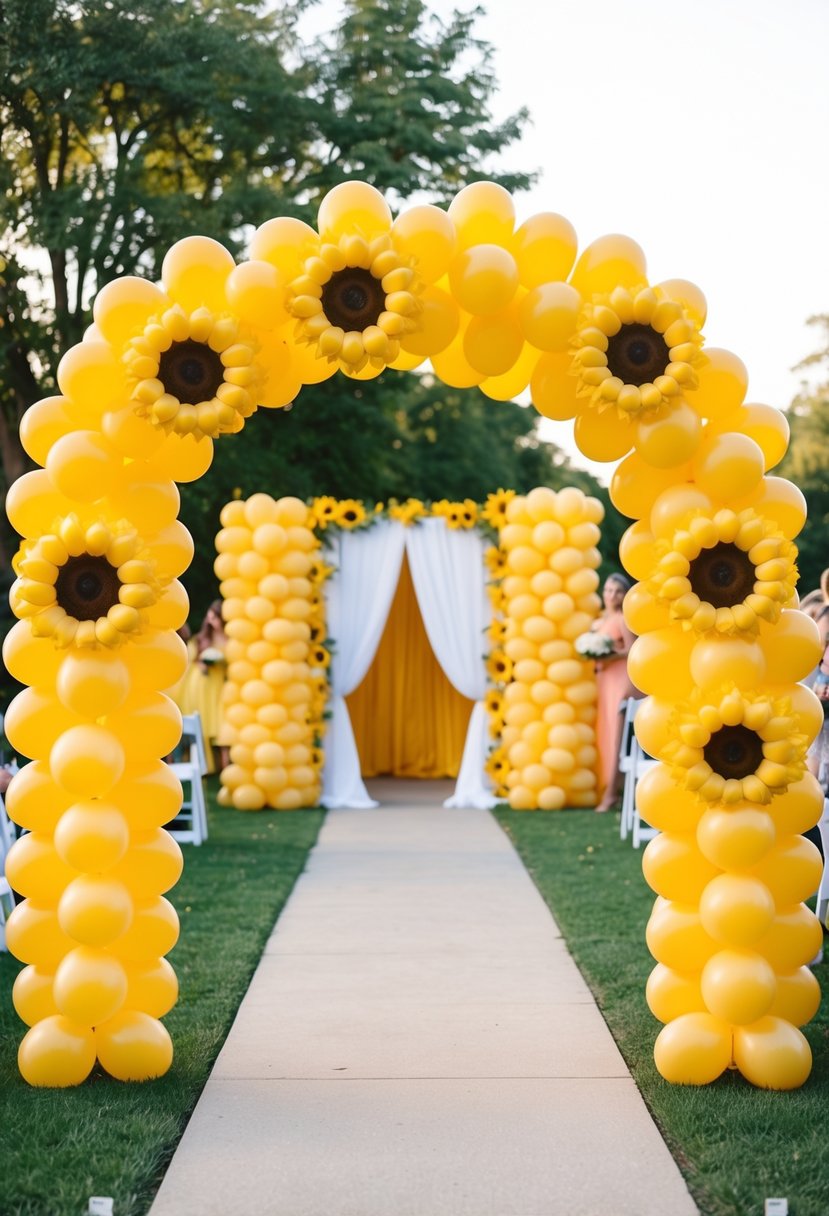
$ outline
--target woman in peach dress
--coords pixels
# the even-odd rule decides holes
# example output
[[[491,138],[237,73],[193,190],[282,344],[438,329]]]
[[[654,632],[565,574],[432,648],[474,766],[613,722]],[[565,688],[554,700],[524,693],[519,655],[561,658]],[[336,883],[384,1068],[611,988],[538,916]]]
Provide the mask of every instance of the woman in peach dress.
[[[626,660],[635,636],[626,626],[622,611],[622,603],[631,583],[624,575],[615,572],[606,579],[602,593],[604,610],[592,628],[610,638],[615,646],[612,654],[596,662],[598,694],[596,733],[599,756],[599,782],[600,800],[595,809],[599,812],[609,811],[617,799],[618,766],[622,719],[619,705],[628,698],[639,695],[628,677]]]

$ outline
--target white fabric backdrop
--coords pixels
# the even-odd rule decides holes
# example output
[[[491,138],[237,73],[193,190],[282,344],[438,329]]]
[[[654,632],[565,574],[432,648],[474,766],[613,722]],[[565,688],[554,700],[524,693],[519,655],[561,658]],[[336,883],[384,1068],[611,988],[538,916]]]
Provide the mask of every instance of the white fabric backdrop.
[[[429,641],[442,670],[458,692],[475,702],[470,721],[455,793],[443,804],[448,807],[492,807],[496,801],[484,767],[489,743],[487,714],[483,702],[487,689],[487,677],[483,655],[488,646],[486,635],[492,613],[484,578],[484,541],[476,529],[449,530],[442,518],[429,518],[406,530],[406,548],[415,591]]]
[[[370,798],[361,776],[359,759],[345,697],[361,683],[371,664],[382,636],[399,579],[405,544],[405,528],[396,521],[381,520],[365,531],[340,533],[332,556],[336,571],[325,584],[328,635],[335,641],[330,672],[332,714],[324,741],[325,759],[321,804],[327,807],[374,807],[379,805]]]

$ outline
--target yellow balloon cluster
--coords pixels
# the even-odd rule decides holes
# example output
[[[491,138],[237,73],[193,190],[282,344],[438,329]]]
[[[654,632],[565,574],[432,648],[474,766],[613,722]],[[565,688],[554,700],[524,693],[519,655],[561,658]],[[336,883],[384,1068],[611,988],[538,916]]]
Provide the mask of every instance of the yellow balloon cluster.
[[[822,711],[813,693],[798,682],[813,669],[820,652],[816,626],[795,608],[796,550],[793,541],[805,518],[798,490],[764,471],[785,451],[785,425],[766,407],[742,406],[741,378],[724,358],[718,376],[699,403],[709,415],[696,456],[667,487],[639,465],[641,454],[630,456],[615,473],[613,499],[642,517],[626,532],[621,551],[626,568],[640,580],[625,599],[625,619],[638,638],[628,659],[631,678],[649,696],[635,722],[643,748],[662,762],[639,783],[637,798],[642,817],[661,830],[643,855],[645,877],[658,896],[647,930],[648,943],[657,963],[648,983],[648,1004],[665,1024],[654,1049],[658,1069],[670,1082],[704,1084],[732,1066],[758,1086],[784,1089],[801,1085],[811,1069],[810,1049],[798,1027],[814,1016],[820,999],[817,982],[807,965],[822,944],[818,920],[802,901],[816,890],[822,869],[819,851],[801,836],[821,815],[823,792],[805,768],[805,750],[823,724]]]
[[[43,420],[50,412],[33,407],[40,420],[26,417],[27,450],[45,457],[46,468],[21,478],[10,497],[9,513],[24,539],[13,564],[18,575],[10,600],[19,621],[5,638],[4,660],[13,677],[30,686],[13,699],[5,717],[5,731],[14,749],[33,760],[14,777],[5,799],[10,818],[27,831],[10,850],[5,873],[23,899],[6,925],[8,948],[27,965],[14,983],[14,1005],[29,1029],[18,1051],[21,1073],[32,1085],[65,1086],[83,1082],[97,1060],[116,1078],[141,1080],[163,1074],[171,1065],[173,1044],[159,1020],[177,1000],[177,978],[164,957],[178,938],[178,920],[164,893],[176,884],[182,868],[181,850],[162,826],[175,816],[181,802],[181,787],[161,758],[174,748],[181,734],[180,712],[163,692],[183,674],[187,658],[183,644],[173,631],[187,618],[187,598],[177,576],[188,566],[193,549],[185,529],[175,520],[179,499],[174,484],[144,462],[128,463],[107,448],[101,431],[51,433]],[[49,407],[65,416],[67,429],[78,413],[72,398]],[[94,475],[85,458],[92,451],[105,458]]]
[[[525,496],[493,496],[488,509],[505,520],[500,532],[504,576],[497,595],[505,619],[490,636],[503,637],[503,648],[496,648],[489,657],[490,677],[504,688],[487,699],[491,720],[501,734],[501,742],[489,759],[488,769],[499,789],[505,789],[511,808],[555,810],[567,806],[587,806],[596,803],[596,682],[592,667],[575,652],[574,640],[589,629],[598,611],[599,524],[603,517],[602,504],[575,488],[537,488]],[[501,573],[493,558],[490,569]]]
[[[220,803],[246,812],[267,807],[285,810],[317,806],[320,792],[322,713],[327,685],[322,669],[328,664],[328,654],[320,643],[324,630],[319,581],[323,567],[310,509],[296,497],[276,500],[265,494],[227,503],[221,514],[222,530],[217,534],[215,571],[220,580],[227,636],[227,679],[223,691],[225,728],[230,746],[230,763],[221,773]]]

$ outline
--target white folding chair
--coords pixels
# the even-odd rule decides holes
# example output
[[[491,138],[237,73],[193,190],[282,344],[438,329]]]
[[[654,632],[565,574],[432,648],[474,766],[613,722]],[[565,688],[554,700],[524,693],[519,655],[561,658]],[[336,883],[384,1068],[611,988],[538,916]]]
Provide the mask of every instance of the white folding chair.
[[[199,846],[207,838],[208,832],[203,780],[207,770],[207,762],[200,716],[197,712],[182,716],[182,737],[179,748],[184,754],[184,759],[171,762],[170,767],[182,783],[183,799],[181,810],[167,831],[180,843],[192,843]]]
[[[620,704],[620,711],[623,715],[619,754],[619,773],[624,776],[620,829],[620,838],[625,839],[632,830],[634,809],[632,769],[633,765],[632,748],[635,738],[633,728],[634,719],[638,702],[635,698],[630,697]]]
[[[14,826],[8,818],[2,796],[0,796],[0,951],[6,951],[5,934],[5,924],[7,919],[14,907],[14,900],[10,886],[5,876],[5,866],[6,856],[15,838]]]
[[[639,813],[636,801],[636,786],[638,782],[645,773],[656,766],[659,762],[644,753],[638,741],[634,736],[632,748],[632,770],[631,774],[632,792],[632,827],[631,831],[633,847],[638,849],[643,841],[648,841],[658,835],[658,829],[644,825]]]
[[[818,824],[824,857],[824,868],[817,894],[816,903],[816,912],[819,920],[825,925],[829,911],[829,798],[824,799],[822,814]]]

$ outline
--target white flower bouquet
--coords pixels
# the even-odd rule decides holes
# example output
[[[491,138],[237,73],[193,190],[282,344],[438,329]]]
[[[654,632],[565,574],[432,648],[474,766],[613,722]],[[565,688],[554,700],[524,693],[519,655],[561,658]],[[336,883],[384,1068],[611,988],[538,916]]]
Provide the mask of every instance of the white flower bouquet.
[[[613,640],[606,635],[595,631],[580,634],[575,640],[574,645],[576,652],[583,657],[596,660],[608,657],[614,653],[615,648]]]
[[[219,649],[214,647],[207,647],[198,656],[199,660],[206,665],[211,665],[225,661],[224,653]]]

